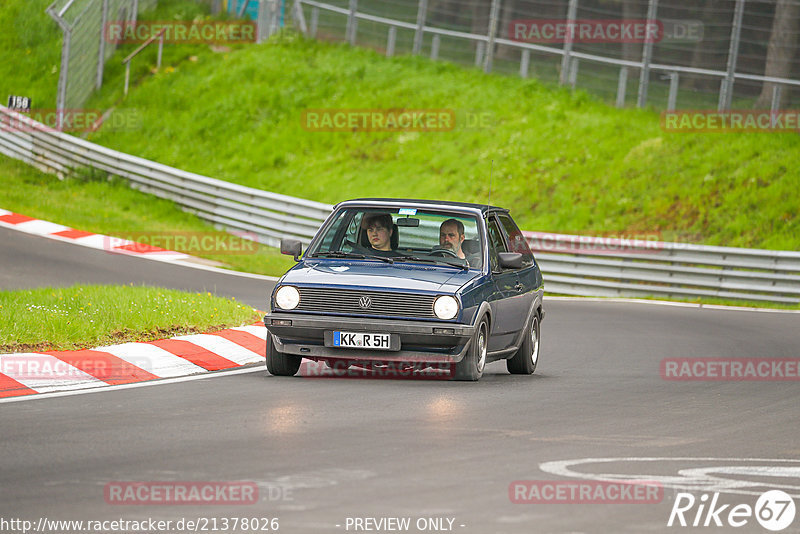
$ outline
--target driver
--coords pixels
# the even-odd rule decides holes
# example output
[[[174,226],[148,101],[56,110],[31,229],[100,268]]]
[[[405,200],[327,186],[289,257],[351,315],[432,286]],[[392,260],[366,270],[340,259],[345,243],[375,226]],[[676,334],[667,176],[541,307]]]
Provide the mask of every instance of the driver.
[[[440,248],[450,250],[456,254],[461,260],[466,258],[461,246],[465,238],[465,233],[464,224],[458,220],[452,218],[444,221],[440,226],[439,237]]]

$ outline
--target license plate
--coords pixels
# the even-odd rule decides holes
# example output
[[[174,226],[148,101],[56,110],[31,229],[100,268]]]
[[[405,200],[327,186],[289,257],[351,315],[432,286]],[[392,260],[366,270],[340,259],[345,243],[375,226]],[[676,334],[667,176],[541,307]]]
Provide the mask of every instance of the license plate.
[[[362,333],[335,331],[333,333],[333,346],[347,348],[360,348],[369,349],[390,350],[391,346],[391,334],[381,333]]]

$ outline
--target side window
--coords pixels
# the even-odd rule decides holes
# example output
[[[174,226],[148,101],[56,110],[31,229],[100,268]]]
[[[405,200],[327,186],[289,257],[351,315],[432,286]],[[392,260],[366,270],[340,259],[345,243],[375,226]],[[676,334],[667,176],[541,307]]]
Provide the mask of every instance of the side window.
[[[507,252],[504,239],[496,218],[492,217],[487,222],[487,226],[489,237],[489,250],[491,271],[499,270],[499,263],[498,252]]]
[[[508,214],[500,214],[499,218],[508,237],[508,248],[510,252],[516,252],[522,254],[523,260],[523,268],[533,266],[533,255],[522,233]]]
[[[325,251],[323,252],[339,250],[340,248],[338,241],[340,241],[345,230],[343,226],[345,223],[347,211],[342,210],[335,221],[334,220],[319,246],[319,251]],[[337,243],[334,242],[336,239]]]

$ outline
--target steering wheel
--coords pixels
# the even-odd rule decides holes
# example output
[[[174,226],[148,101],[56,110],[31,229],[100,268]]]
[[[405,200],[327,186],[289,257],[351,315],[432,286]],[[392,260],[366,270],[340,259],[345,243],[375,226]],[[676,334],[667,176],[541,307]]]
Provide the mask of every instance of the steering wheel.
[[[442,248],[438,248],[436,249],[431,251],[430,254],[432,256],[438,256],[436,255],[445,256],[451,256],[455,258],[458,258],[458,254],[453,251],[449,249]]]

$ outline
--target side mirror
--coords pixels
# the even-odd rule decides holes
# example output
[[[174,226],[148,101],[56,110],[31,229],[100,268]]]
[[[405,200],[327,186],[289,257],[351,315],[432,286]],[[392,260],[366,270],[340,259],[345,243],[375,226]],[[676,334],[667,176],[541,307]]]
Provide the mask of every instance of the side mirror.
[[[282,254],[290,255],[293,256],[295,261],[299,261],[299,258],[302,252],[302,245],[301,241],[294,239],[282,238],[280,244],[280,249]]]
[[[499,252],[498,254],[500,267],[504,269],[522,269],[522,260],[523,258],[521,253],[507,252]]]

